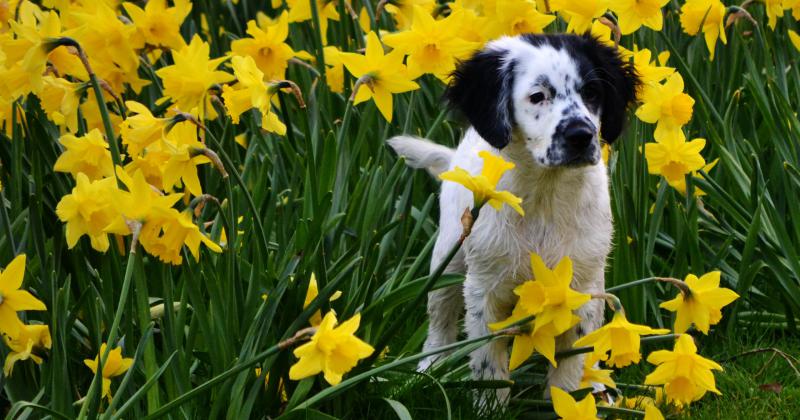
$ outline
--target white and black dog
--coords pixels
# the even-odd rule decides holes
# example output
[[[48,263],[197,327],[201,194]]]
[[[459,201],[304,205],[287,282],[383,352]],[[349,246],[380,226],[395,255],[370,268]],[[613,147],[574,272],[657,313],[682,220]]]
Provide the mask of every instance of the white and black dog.
[[[588,36],[564,35],[525,35],[496,39],[457,68],[445,95],[452,106],[464,114],[471,124],[456,151],[418,138],[400,136],[389,140],[389,145],[413,167],[424,168],[435,175],[458,166],[476,174],[482,168],[481,150],[490,150],[517,165],[499,181],[498,190],[507,190],[523,199],[524,218],[505,205],[499,212],[485,205],[466,242],[447,268],[447,272],[467,275],[463,287],[455,286],[430,292],[428,299],[429,329],[424,347],[425,351],[457,341],[459,319],[466,303],[465,329],[470,338],[489,334],[487,324],[508,318],[517,299],[512,289],[532,277],[529,255],[537,252],[551,268],[563,257],[570,256],[574,265],[573,288],[584,293],[603,293],[605,264],[611,245],[613,229],[609,198],[607,169],[601,158],[601,141],[611,143],[619,136],[639,81],[631,65],[622,61],[617,51]],[[437,267],[462,233],[460,216],[473,205],[472,193],[460,185],[446,181],[442,186],[440,201],[440,227],[430,267]],[[495,340],[472,353],[470,364],[475,379],[508,379],[508,340]],[[593,299],[577,311],[582,322],[557,339],[557,350],[569,348],[578,337],[599,328],[603,322],[603,301]],[[583,372],[583,357],[577,356],[559,361],[557,368],[548,371],[548,384],[570,391],[577,389]],[[437,358],[422,360],[419,369],[427,369]],[[497,394],[504,401],[509,393],[507,388]]]

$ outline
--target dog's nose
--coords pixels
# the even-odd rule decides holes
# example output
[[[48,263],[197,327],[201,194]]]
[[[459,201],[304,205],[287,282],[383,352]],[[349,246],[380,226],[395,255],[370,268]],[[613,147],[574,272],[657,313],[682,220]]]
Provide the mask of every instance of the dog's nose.
[[[587,123],[583,121],[574,121],[567,126],[564,132],[564,137],[568,145],[574,148],[584,148],[588,146],[594,137],[595,133],[593,128]]]

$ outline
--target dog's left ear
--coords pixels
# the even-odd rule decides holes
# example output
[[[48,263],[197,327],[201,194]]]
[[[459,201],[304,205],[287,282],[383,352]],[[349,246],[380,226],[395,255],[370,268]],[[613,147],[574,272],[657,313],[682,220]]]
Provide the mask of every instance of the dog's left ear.
[[[589,56],[593,58],[594,64],[599,70],[594,73],[603,79],[602,87],[603,93],[600,109],[601,113],[601,137],[606,143],[611,144],[619,137],[625,124],[628,109],[635,99],[636,91],[641,82],[632,64],[623,60],[617,50],[600,42],[591,36],[585,35]]]
[[[511,141],[513,111],[511,97],[511,90],[513,74],[513,62],[505,62],[507,51],[495,49],[486,49],[475,54],[472,58],[459,64],[445,93],[445,97],[449,102],[451,106],[462,112],[480,135],[484,139],[494,147],[500,149],[507,145]]]

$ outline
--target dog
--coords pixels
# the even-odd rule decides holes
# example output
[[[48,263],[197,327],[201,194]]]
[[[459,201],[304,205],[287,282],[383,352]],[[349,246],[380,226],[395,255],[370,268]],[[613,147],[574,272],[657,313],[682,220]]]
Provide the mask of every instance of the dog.
[[[457,166],[475,174],[483,167],[478,151],[490,151],[517,165],[503,176],[497,186],[522,198],[523,217],[507,206],[498,211],[484,205],[469,235],[445,272],[465,274],[464,284],[431,291],[428,297],[429,330],[424,346],[424,352],[457,341],[459,320],[465,306],[464,326],[469,339],[490,334],[487,325],[508,318],[517,300],[512,289],[532,277],[529,255],[535,251],[550,268],[567,255],[574,263],[573,289],[583,293],[603,293],[605,265],[612,243],[613,230],[607,170],[601,156],[601,143],[613,143],[620,135],[640,81],[632,65],[622,60],[617,50],[588,35],[525,35],[496,39],[458,65],[444,94],[450,105],[465,116],[471,125],[455,150],[416,137],[398,136],[387,142],[410,167],[427,169],[434,176]],[[440,264],[462,233],[460,218],[465,209],[473,207],[472,193],[461,185],[447,181],[441,186],[439,231],[431,262],[431,271]],[[474,379],[508,380],[508,338],[487,343],[470,355],[470,366]],[[556,351],[571,348],[575,340],[603,325],[604,303],[595,298],[576,311],[581,323],[557,338]],[[583,355],[560,360],[557,368],[550,367],[546,382],[570,392],[578,388],[583,372]],[[426,370],[443,354],[422,360],[417,368]],[[509,388],[497,390],[497,398],[507,401]]]

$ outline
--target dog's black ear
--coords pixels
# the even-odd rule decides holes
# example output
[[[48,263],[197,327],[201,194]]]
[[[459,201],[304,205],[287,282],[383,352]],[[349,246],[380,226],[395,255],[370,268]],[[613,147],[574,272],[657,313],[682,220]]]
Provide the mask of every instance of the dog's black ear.
[[[507,145],[511,139],[513,112],[511,96],[513,73],[513,64],[504,60],[505,52],[498,50],[485,50],[477,53],[470,59],[459,64],[446,91],[445,96],[451,105],[463,113],[472,125],[483,138],[493,146],[499,149]]]
[[[601,119],[601,137],[607,143],[611,144],[619,137],[625,124],[628,109],[635,99],[636,91],[641,82],[632,64],[622,60],[618,51],[586,34],[588,54],[593,60],[596,69],[593,73],[602,80],[601,88],[603,89],[602,100],[600,105]]]

